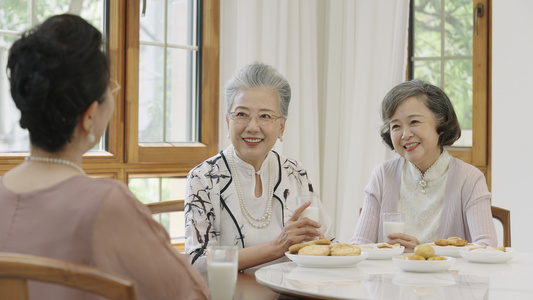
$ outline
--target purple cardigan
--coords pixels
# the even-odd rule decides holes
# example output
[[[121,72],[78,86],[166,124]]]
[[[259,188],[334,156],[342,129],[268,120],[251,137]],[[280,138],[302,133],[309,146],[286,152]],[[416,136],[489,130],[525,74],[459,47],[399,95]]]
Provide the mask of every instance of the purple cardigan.
[[[449,164],[449,168],[444,197],[441,217],[437,234],[437,238],[446,238],[456,236],[466,240],[470,243],[491,246],[497,246],[497,238],[491,212],[490,191],[489,193],[483,173],[473,166],[458,159],[452,157]],[[365,189],[365,199],[362,211],[351,242],[361,244],[383,242],[382,223],[382,212],[397,212],[402,170],[405,159],[401,157],[385,162],[377,166],[373,171],[370,181]]]

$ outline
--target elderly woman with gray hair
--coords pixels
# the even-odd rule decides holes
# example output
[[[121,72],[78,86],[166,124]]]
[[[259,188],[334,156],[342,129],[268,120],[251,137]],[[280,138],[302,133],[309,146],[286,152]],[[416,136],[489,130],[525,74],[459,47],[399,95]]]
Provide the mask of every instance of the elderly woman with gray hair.
[[[201,271],[206,271],[206,250],[208,245],[236,245],[239,249],[239,266],[240,270],[283,259],[285,253],[291,245],[317,238],[331,238],[331,219],[319,201],[319,223],[307,218],[298,219],[310,202],[297,206],[296,197],[302,193],[308,194],[314,192],[306,171],[300,163],[292,159],[284,157],[272,150],[278,138],[282,141],[291,94],[290,85],[280,73],[270,66],[262,63],[252,63],[241,70],[226,84],[227,115],[226,120],[232,145],[191,170],[187,179],[185,201],[185,248],[191,263]]]
[[[471,243],[493,246],[497,243],[495,229],[491,213],[490,195],[483,173],[473,166],[451,156],[444,147],[452,145],[461,136],[461,130],[451,102],[445,93],[439,88],[417,79],[396,85],[384,98],[381,111],[382,121],[381,137],[387,145],[401,156],[385,162],[376,167],[365,190],[366,195],[361,214],[352,239],[356,243],[366,243],[387,242],[391,244],[400,243],[410,253],[419,243],[430,243],[439,238],[459,237]],[[384,212],[401,212],[405,214],[405,226],[404,233],[395,232],[383,237],[383,216]]]

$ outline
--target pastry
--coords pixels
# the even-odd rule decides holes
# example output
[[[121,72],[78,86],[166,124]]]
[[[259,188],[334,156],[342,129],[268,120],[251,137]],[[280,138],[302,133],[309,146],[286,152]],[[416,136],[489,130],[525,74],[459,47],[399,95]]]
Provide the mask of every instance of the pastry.
[[[338,244],[331,247],[330,251],[330,255],[333,256],[357,256],[361,254],[361,249],[357,246],[346,244]]]
[[[441,256],[436,255],[431,257],[430,256],[427,260],[429,261],[436,260],[445,260],[447,259]]]
[[[425,260],[425,258],[421,256],[414,254],[410,254],[412,255],[406,255],[402,256],[402,259],[405,260]]]
[[[448,246],[450,244],[448,240],[446,239],[437,239],[434,241],[435,245],[440,246]]]
[[[328,256],[330,252],[329,246],[327,245],[309,245],[299,250],[298,255],[320,256]]]
[[[435,255],[435,251],[433,247],[428,244],[420,244],[415,247],[414,252],[415,255],[418,255],[426,259]]]

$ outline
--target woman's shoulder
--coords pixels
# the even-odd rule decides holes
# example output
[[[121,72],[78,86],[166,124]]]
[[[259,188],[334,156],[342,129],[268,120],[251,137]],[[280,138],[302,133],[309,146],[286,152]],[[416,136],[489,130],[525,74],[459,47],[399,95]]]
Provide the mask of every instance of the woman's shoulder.
[[[205,171],[219,170],[221,166],[221,165],[225,165],[223,156],[221,151],[215,155],[205,160],[192,169],[189,173],[205,173]]]
[[[374,168],[374,172],[380,172],[386,173],[393,172],[397,170],[402,167],[405,162],[405,159],[401,156],[391,159],[390,159],[379,164]]]
[[[469,178],[476,178],[480,177],[484,178],[484,174],[478,168],[459,159],[452,157],[451,157],[449,165],[449,171],[453,176],[466,179]]]

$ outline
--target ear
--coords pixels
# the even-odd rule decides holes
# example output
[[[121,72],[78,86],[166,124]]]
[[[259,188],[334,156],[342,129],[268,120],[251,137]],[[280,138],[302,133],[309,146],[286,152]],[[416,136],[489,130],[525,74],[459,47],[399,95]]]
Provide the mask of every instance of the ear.
[[[281,120],[280,125],[280,136],[283,136],[285,127],[285,125],[287,118],[286,120],[285,118]]]
[[[226,119],[227,127],[229,133],[229,119],[227,114],[225,118]]]
[[[99,106],[99,105],[98,101],[93,101],[86,110],[81,116],[79,121],[82,129],[86,132],[89,132],[92,127],[94,126],[95,118],[95,113]]]

